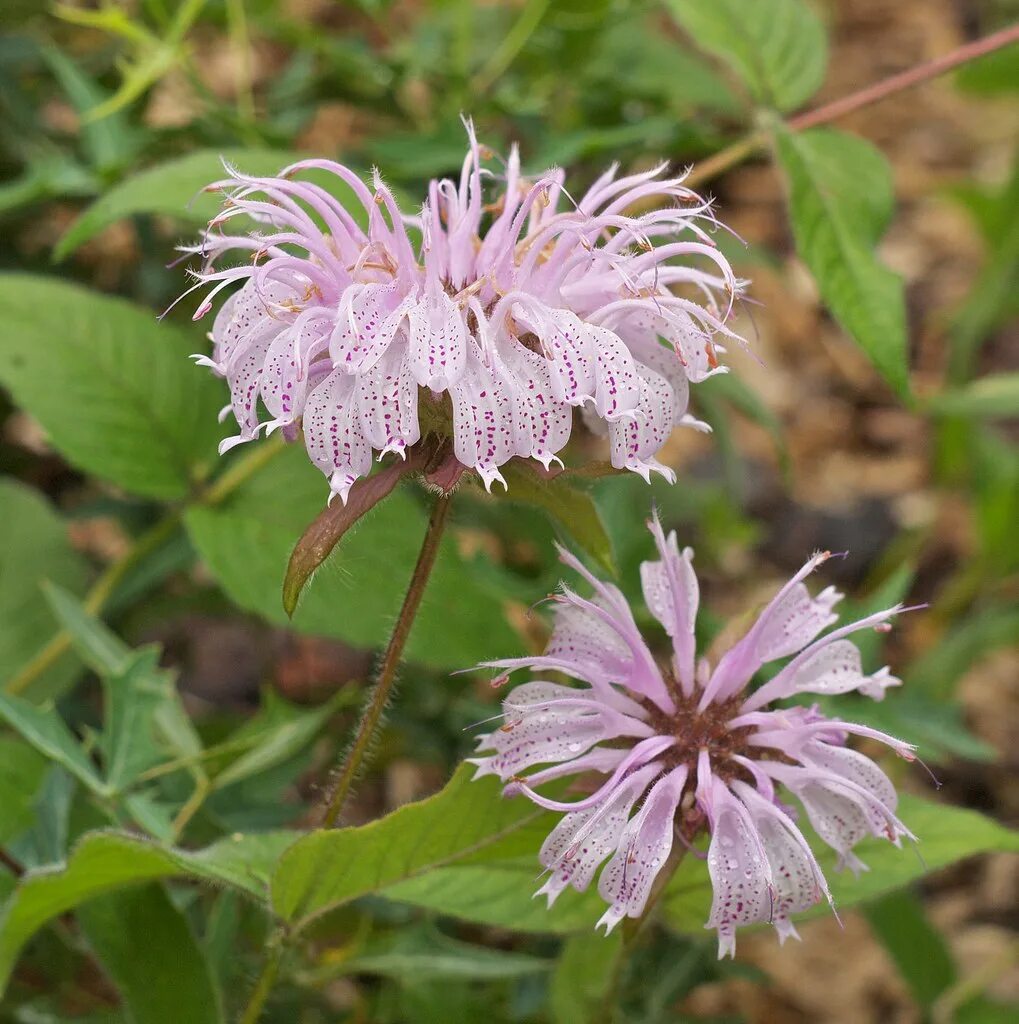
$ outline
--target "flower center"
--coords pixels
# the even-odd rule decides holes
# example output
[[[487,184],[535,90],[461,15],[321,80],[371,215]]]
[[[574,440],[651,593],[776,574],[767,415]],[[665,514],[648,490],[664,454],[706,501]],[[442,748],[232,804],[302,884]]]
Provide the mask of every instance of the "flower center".
[[[746,769],[732,758],[738,754],[747,755],[750,749],[746,739],[753,730],[748,727],[732,729],[728,723],[738,715],[740,706],[744,698],[738,695],[724,702],[710,704],[703,711],[698,708],[700,694],[696,693],[690,697],[685,696],[677,686],[673,685],[669,689],[677,710],[668,715],[650,701],[644,702],[649,716],[649,722],[659,735],[676,737],[676,744],[661,755],[661,760],[669,769],[685,764],[693,775],[701,749],[708,751],[713,773],[726,782],[734,778],[753,781]]]

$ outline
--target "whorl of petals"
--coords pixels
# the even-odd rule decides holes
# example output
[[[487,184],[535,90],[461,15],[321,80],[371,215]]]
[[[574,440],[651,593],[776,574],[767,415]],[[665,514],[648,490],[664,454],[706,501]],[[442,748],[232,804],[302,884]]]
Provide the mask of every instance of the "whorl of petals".
[[[667,668],[657,665],[620,590],[597,579],[566,551],[561,556],[595,591],[590,600],[563,586],[555,599],[555,628],[543,655],[485,663],[507,675],[518,669],[565,674],[577,681],[574,686],[537,679],[512,689],[503,702],[502,726],[478,739],[477,776],[496,774],[505,784],[505,795],[522,794],[538,806],[564,814],[538,854],[548,876],[540,891],[552,903],[568,886],[584,891],[599,873],[598,892],[609,906],[599,923],[610,931],[623,917],[639,917],[676,844],[691,848],[702,830],[710,835],[706,858],[714,896],[706,927],[717,930],[720,956],[734,954],[737,928],[770,921],[782,941],[797,934],[790,917],[832,896],[820,867],[781,790],[799,800],[816,834],[837,853],[839,866],[865,870],[853,848],[870,835],[899,843],[913,835],[897,817],[895,787],[874,761],[845,744],[854,735],[884,743],[905,759],[914,759],[912,746],[867,726],[827,717],[813,705],[772,706],[773,702],[806,694],[831,695],[855,691],[878,700],[900,681],[883,669],[867,676],[850,635],[867,628],[881,628],[903,608],[899,605],[828,632],[840,594],[831,587],[812,597],[803,580],[830,556],[815,554],[779,592],[713,668],[704,658],[695,665],[694,625],[700,599],[690,548],[680,550],[674,532],[666,536],[655,516],[649,524],[660,556],[640,566],[645,603],[671,639],[672,657]],[[571,777],[583,777],[588,795],[558,800],[539,791],[546,783]],[[789,659],[769,681],[751,689],[757,670],[778,659]]]
[[[423,436],[422,402],[435,407],[429,423],[445,421],[456,460],[478,473],[487,487],[503,478],[499,468],[513,457],[538,460],[547,469],[569,439],[575,407],[608,436],[614,467],[675,478],[655,457],[676,425],[693,421],[686,414],[689,384],[723,370],[717,359],[734,334],[727,321],[742,286],[705,229],[716,227],[711,207],[661,167],[617,179],[614,165],[574,204],[557,169],[530,181],[522,176],[516,148],[497,174],[482,165],[491,158],[467,123],[469,146],[459,179],[432,181],[419,215],[406,215],[376,171],[369,185],[345,166],[328,160],[301,160],[272,177],[254,177],[228,167],[229,176],[207,188],[225,193],[224,206],[196,245],[182,249],[202,259],[193,289],[205,291],[194,318],[209,314],[219,293],[229,290],[211,330],[212,354],[195,357],[227,380],[238,433],[222,442],[221,451],[281,428],[289,439],[303,433],[309,456],[342,499],[378,456],[404,453]],[[324,173],[352,198],[344,203],[319,183]],[[259,230],[231,230],[239,217]],[[495,195],[486,197],[485,178],[496,184]]]

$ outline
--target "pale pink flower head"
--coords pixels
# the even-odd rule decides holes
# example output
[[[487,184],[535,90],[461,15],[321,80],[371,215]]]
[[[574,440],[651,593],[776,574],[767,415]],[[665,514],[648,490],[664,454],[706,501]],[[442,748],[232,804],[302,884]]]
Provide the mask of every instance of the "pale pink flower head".
[[[595,593],[587,599],[564,585],[556,596],[555,628],[543,655],[485,663],[508,674],[517,669],[562,673],[577,681],[574,686],[538,679],[514,688],[503,701],[503,725],[480,738],[477,776],[495,774],[506,783],[506,795],[522,794],[543,808],[564,813],[538,854],[548,876],[540,890],[551,904],[568,885],[583,892],[601,868],[597,891],[609,906],[600,921],[610,931],[622,918],[641,916],[657,876],[676,848],[690,847],[701,830],[711,833],[706,862],[714,892],[707,928],[718,929],[719,955],[734,954],[737,927],[772,922],[781,940],[797,933],[789,918],[830,896],[826,880],[797,822],[798,814],[787,795],[796,798],[818,836],[837,852],[839,864],[859,873],[865,867],[852,850],[864,837],[914,838],[896,815],[897,792],[878,764],[846,744],[851,735],[878,740],[912,761],[914,747],[874,729],[823,715],[816,707],[774,704],[801,694],[831,695],[857,691],[877,700],[900,681],[883,669],[867,676],[850,634],[882,626],[901,609],[899,605],[823,634],[838,619],[833,609],[842,596],[830,586],[812,597],[803,580],[829,556],[817,553],[773,598],[742,637],[712,665],[696,657],[694,628],[700,594],[690,549],[680,550],[674,533],[665,536],[656,516],[650,523],[660,558],[640,566],[646,605],[671,638],[672,655],[667,666],[656,663],[619,588],[594,578],[574,557],[562,551],[562,560],[587,580]],[[570,800],[551,799],[538,791],[544,783],[579,776],[590,795]],[[762,665],[789,658],[772,679],[754,690],[747,687]]]
[[[275,177],[252,177],[236,171],[208,188],[225,192],[224,210],[211,222],[200,243],[183,250],[203,257],[194,289],[207,289],[194,318],[210,313],[218,294],[233,289],[220,308],[211,331],[212,354],[197,359],[227,379],[239,434],[224,441],[221,450],[280,428],[294,440],[302,433],[310,457],[344,501],[353,482],[370,472],[373,454],[406,453],[427,433],[451,437],[454,458],[490,485],[514,455],[550,466],[571,435],[574,409],[581,409],[589,426],[608,435],[614,467],[675,477],[654,458],[677,424],[704,426],[686,415],[689,385],[717,372],[735,298],[743,287],[710,236],[716,224],[709,205],[660,167],[618,179],[614,165],[575,203],[557,169],[530,180],[522,176],[516,148],[502,164],[479,145],[468,123],[469,146],[459,180],[433,180],[419,212],[405,213],[376,171],[369,184],[338,162],[309,159],[286,167]],[[329,173],[353,195],[357,215],[307,175],[311,171]],[[259,223],[260,231],[230,233],[238,216]]]

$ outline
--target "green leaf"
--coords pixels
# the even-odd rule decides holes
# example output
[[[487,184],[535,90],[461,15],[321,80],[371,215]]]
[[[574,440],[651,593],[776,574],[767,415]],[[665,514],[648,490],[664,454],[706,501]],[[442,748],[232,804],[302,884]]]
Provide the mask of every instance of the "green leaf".
[[[131,648],[118,637],[94,615],[90,614],[79,600],[59,585],[48,582],[43,587],[44,594],[61,627],[68,633],[73,645],[87,665],[98,674],[120,672],[131,655]]]
[[[225,592],[242,608],[262,614],[267,620],[313,634],[337,637],[357,646],[374,647],[385,643],[411,576],[425,530],[426,514],[405,488],[399,489],[363,517],[342,539],[306,587],[291,624],[279,596],[293,544],[324,505],[328,490],[322,476],[310,463],[301,445],[284,449],[271,463],[215,507],[191,507],[184,519],[195,547]],[[519,644],[503,613],[501,588],[476,574],[458,554],[453,529],[447,531],[408,645],[407,658],[438,668],[461,667],[511,651]]]
[[[815,93],[824,80],[827,61],[827,37],[821,21],[809,6],[800,0],[709,0],[668,0],[667,7],[676,21],[701,49],[719,58],[737,75],[756,101],[784,112],[800,106]]]
[[[892,958],[920,1006],[929,1009],[940,994],[955,981],[956,971],[950,952],[944,939],[928,920],[921,902],[913,892],[903,890],[888,894],[867,906],[864,912],[871,927]]]
[[[287,165],[301,159],[303,155],[292,151],[250,148],[219,150],[200,150],[149,168],[123,180],[85,210],[60,239],[54,250],[53,260],[60,261],[112,223],[130,216],[142,214],[164,214],[195,225],[204,224],[215,216],[222,204],[222,196],[202,191],[206,186],[225,177],[224,161],[242,172],[256,176],[274,175]],[[350,210],[357,220],[361,205],[353,199],[353,194],[333,176],[320,172],[309,177],[328,187],[329,191],[350,202]]]
[[[114,114],[100,121],[81,121],[79,132],[82,148],[93,166],[101,172],[125,166],[135,154],[137,133],[132,130],[126,118],[121,114]],[[105,100],[108,94],[81,70],[78,65],[55,46],[43,46],[41,53],[76,112],[82,116]]]
[[[890,170],[882,155],[866,141],[831,129],[817,129],[795,134],[779,126],[774,133],[778,160],[786,179],[791,220],[797,251],[815,278],[822,298],[840,323],[850,333],[885,379],[903,396],[909,393],[904,292],[901,278],[875,259],[875,248],[894,206]]]
[[[1002,418],[1019,416],[1019,372],[993,374],[979,379],[965,387],[946,391],[931,398],[928,404],[930,410],[939,415],[958,415],[976,418]]]
[[[954,77],[957,85],[966,91],[982,96],[1005,95],[1019,91],[1019,83],[1015,71],[1019,58],[1019,44],[1014,43],[968,63],[957,70]]]
[[[219,386],[209,375],[196,371],[186,358],[197,346],[194,336],[158,321],[152,311],[53,279],[17,274],[0,275],[0,301],[5,313],[0,334],[0,383],[9,388],[18,404],[42,424],[52,443],[73,465],[128,490],[149,497],[172,499],[183,497],[214,462],[220,429],[215,419],[222,400]]]
[[[50,612],[40,587],[40,582],[49,579],[71,590],[83,590],[88,570],[82,558],[71,548],[64,523],[41,495],[14,480],[0,480],[0,518],[5,526],[0,533],[0,650],[0,681],[5,683],[29,662],[52,637],[54,631]],[[72,678],[77,663],[72,657],[64,657],[35,681],[30,691],[35,697],[61,691]]]
[[[386,898],[477,923],[524,932],[560,934],[592,930],[606,907],[593,887],[581,895],[571,890],[562,895],[551,909],[535,894],[542,882],[542,869],[536,858],[540,845],[557,821],[556,815],[544,815],[527,831],[529,851],[514,857],[475,864],[457,864],[437,867],[421,875],[396,882],[379,892]],[[497,847],[492,856],[500,855]]]
[[[112,892],[90,901],[79,908],[77,916],[86,938],[116,985],[133,1024],[219,1024],[224,1020],[220,995],[215,986],[209,967],[184,915],[171,901],[160,884],[150,884],[142,887]]]
[[[0,694],[0,717],[44,756],[62,766],[94,792],[105,795],[108,791],[90,760],[75,737],[59,715],[51,701],[39,706],[18,697]]]
[[[523,977],[546,971],[551,962],[531,955],[486,948],[452,939],[429,925],[371,942],[349,959],[341,961],[336,968],[327,968],[330,976],[337,974],[368,974],[391,978],[402,983],[440,979],[481,981]]]
[[[593,923],[598,914],[594,903],[565,894],[551,913],[531,897],[539,886],[536,853],[557,816],[536,809],[525,800],[502,800],[497,781],[490,777],[471,783],[472,766],[462,766],[438,795],[402,808],[364,827],[317,831],[298,841],[282,858],[272,879],[272,902],[277,913],[299,930],[337,907],[368,894],[379,895],[479,921],[546,931],[564,930]],[[583,903],[582,913],[577,913],[576,903]]]
[[[35,819],[34,807],[47,767],[46,759],[34,748],[17,738],[5,735],[0,737],[0,845],[5,844],[30,827]]]
[[[163,759],[164,751],[160,749],[157,716],[159,709],[177,698],[174,676],[159,667],[160,651],[155,647],[134,652],[118,672],[103,675],[105,721],[101,741],[107,785],[114,792],[121,792],[143,772]]]
[[[250,719],[230,737],[229,743],[250,744],[249,748],[214,777],[214,788],[220,789],[283,763],[306,748],[338,708],[358,698],[355,689],[350,687],[337,694],[325,704],[311,709],[290,704],[282,699],[271,689],[263,690],[263,707],[258,715]]]
[[[905,793],[900,799],[898,815],[920,840],[917,849],[912,851],[907,843],[900,849],[885,841],[870,839],[861,844],[856,851],[871,870],[856,877],[847,872],[838,873],[834,869],[836,855],[816,838],[811,844],[827,877],[838,910],[885,895],[938,869],[982,852],[1019,852],[1019,832],[1013,831],[978,812],[928,801]],[[701,935],[711,905],[711,888],[705,863],[688,856],[680,866],[667,890],[663,903],[666,920],[675,929]],[[803,916],[816,916],[828,912],[826,905],[818,905]]]
[[[526,503],[542,509],[554,523],[567,533],[591,556],[610,573],[616,574],[611,542],[597,506],[591,494],[574,486],[559,477],[544,479],[530,466],[515,460],[503,467],[508,486],[505,496],[496,500]]]
[[[47,870],[32,871],[26,874],[4,909],[0,925],[0,989],[1,993],[24,943],[50,919],[104,893],[163,878],[178,877],[235,888],[258,900],[264,900],[270,871],[284,849],[293,842],[294,832],[275,832],[232,836],[197,852],[181,850],[122,832],[89,832],[73,850],[66,864]]]
[[[552,978],[550,996],[550,1006],[554,1024],[587,1024],[598,1017],[610,995],[616,969],[616,962],[622,953],[623,929],[617,928],[607,936],[595,931],[571,937],[565,942]]]

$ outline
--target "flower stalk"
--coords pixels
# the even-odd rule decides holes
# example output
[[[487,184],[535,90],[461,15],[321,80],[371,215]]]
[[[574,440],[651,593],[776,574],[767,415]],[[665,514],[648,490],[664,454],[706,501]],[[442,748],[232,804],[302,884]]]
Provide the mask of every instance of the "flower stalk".
[[[419,554],[397,621],[382,659],[376,680],[369,696],[353,742],[328,796],[322,818],[322,827],[333,828],[339,819],[354,782],[369,751],[381,718],[391,698],[400,662],[439,550],[452,498],[450,494],[442,494],[436,498]]]

